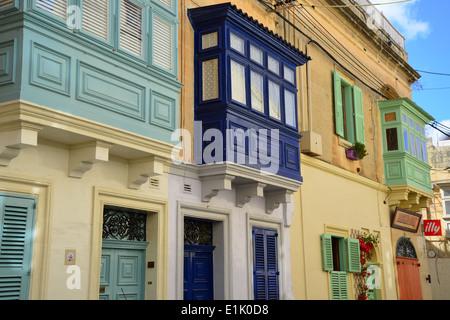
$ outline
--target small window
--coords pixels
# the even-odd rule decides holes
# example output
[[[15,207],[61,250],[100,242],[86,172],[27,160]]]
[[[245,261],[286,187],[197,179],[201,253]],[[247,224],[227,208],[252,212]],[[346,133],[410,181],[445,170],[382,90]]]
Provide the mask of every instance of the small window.
[[[411,151],[410,150],[409,143],[408,135],[408,131],[407,129],[403,129],[404,143],[406,153],[407,152]]]
[[[398,145],[397,128],[388,128],[390,129],[386,129],[386,130],[387,150],[390,151],[398,150]]]
[[[268,69],[274,73],[278,75],[280,74],[280,63],[275,59],[269,55],[268,58]]]
[[[416,137],[416,145],[417,157],[420,159],[422,159],[422,153],[421,151],[422,149],[421,145],[421,141],[419,137]]]
[[[414,134],[412,133],[410,133],[410,140],[411,154],[415,156],[416,155],[415,144]]]
[[[45,0],[37,0],[36,3],[36,7],[46,11],[61,19],[66,20],[67,16],[68,0],[51,0],[53,1]]]
[[[250,45],[250,59],[259,64],[259,65],[263,65],[264,63],[264,55],[263,51],[256,47],[252,45]]]
[[[253,71],[251,71],[251,107],[255,110],[259,111],[260,112],[264,112],[264,80],[263,76]]]
[[[154,64],[165,69],[169,70],[173,69],[172,63],[173,57],[172,45],[173,39],[173,28],[171,24],[163,19],[155,15],[153,23],[153,58]]]
[[[109,37],[109,0],[98,0],[96,1],[83,1],[82,22],[82,29],[94,35],[95,36],[107,41]]]
[[[230,66],[231,68],[231,97],[233,100],[246,105],[246,87],[245,66],[241,65],[241,64],[231,60]]]
[[[245,53],[245,43],[244,39],[243,39],[232,32],[230,32],[230,47],[242,54],[244,55]]]
[[[207,60],[202,62],[202,100],[204,101],[211,100],[219,98],[219,86],[218,63],[218,58]]]
[[[121,0],[120,17],[120,47],[138,56],[142,56],[142,8],[135,4],[129,0]]]
[[[204,50],[210,48],[217,47],[218,45],[218,33],[216,32],[211,32],[213,33],[209,33],[202,35],[202,50]]]
[[[293,70],[286,66],[284,66],[284,79],[288,81],[293,84],[295,83],[295,72]]]
[[[297,123],[296,114],[296,98],[295,94],[290,91],[286,90],[285,91],[285,121],[287,125],[294,127],[296,127]]]
[[[269,113],[270,117],[275,118],[273,119],[281,120],[280,99],[280,86],[274,82],[269,80],[268,84],[269,86]]]
[[[423,141],[422,139],[422,149],[423,161],[427,163],[428,163],[428,158],[426,145],[426,141]]]

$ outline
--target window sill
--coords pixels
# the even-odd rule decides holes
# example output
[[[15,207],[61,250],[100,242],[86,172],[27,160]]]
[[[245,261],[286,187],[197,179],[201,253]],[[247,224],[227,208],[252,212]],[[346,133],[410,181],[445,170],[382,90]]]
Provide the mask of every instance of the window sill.
[[[338,139],[339,139],[338,142],[339,146],[340,146],[346,149],[350,149],[353,145],[353,144],[339,136]]]

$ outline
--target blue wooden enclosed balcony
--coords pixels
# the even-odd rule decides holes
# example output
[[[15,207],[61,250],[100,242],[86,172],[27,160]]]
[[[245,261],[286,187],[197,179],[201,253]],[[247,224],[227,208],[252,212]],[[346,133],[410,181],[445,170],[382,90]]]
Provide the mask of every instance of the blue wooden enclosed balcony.
[[[299,142],[301,137],[298,131],[296,68],[304,64],[309,60],[307,56],[230,3],[216,5],[190,9],[188,15],[195,31],[195,114],[196,126],[202,135],[195,141],[197,159],[197,163],[206,163],[226,161],[240,164],[301,182]]]

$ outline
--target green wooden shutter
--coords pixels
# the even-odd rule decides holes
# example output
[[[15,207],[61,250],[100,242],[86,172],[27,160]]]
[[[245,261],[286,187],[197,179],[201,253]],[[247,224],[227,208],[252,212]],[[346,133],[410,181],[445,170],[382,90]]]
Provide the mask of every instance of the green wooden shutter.
[[[361,272],[360,251],[359,239],[349,238],[348,237],[347,241],[347,245],[348,267],[348,271],[351,272]]]
[[[344,123],[343,104],[342,99],[341,82],[341,78],[338,72],[335,69],[334,74],[334,98],[335,120],[335,126],[336,134],[342,137],[344,137]]]
[[[365,144],[365,138],[364,115],[363,102],[362,95],[362,91],[359,87],[353,86],[353,93],[354,113],[355,129],[356,141],[360,142],[364,144]]]
[[[34,213],[34,198],[28,198],[4,196],[0,196],[0,300],[6,300],[27,299],[28,295],[30,271]]]
[[[347,276],[347,272],[343,271],[334,271],[330,272],[330,284],[331,296],[331,300],[348,300],[348,289]]]
[[[333,263],[332,244],[331,235],[329,234],[325,234],[321,235],[322,254],[323,260],[323,270],[326,271],[332,271],[333,269]]]

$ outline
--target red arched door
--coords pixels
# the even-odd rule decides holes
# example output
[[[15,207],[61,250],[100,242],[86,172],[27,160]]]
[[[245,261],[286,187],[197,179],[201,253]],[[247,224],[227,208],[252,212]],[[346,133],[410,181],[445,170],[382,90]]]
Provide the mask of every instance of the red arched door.
[[[418,261],[415,249],[409,238],[402,237],[397,241],[396,253],[396,257],[398,277],[398,281],[400,300],[422,300],[422,296],[419,269],[420,265]]]

